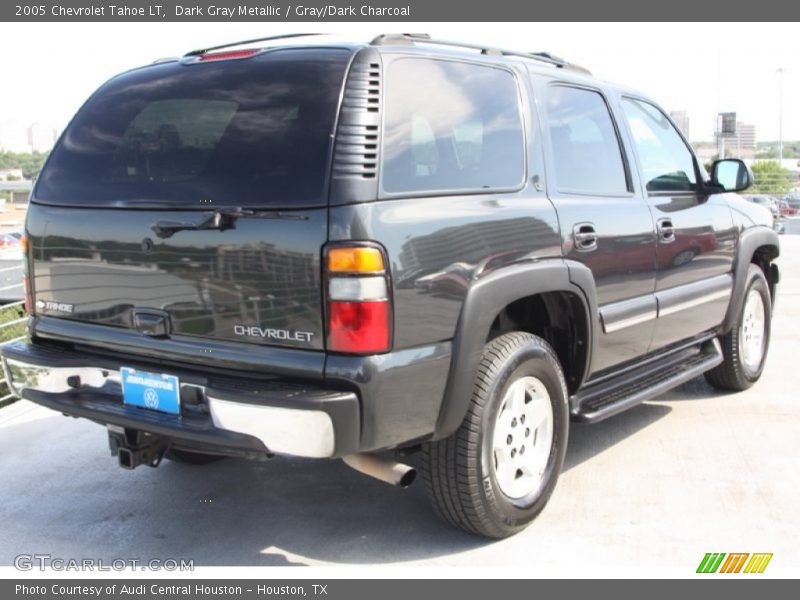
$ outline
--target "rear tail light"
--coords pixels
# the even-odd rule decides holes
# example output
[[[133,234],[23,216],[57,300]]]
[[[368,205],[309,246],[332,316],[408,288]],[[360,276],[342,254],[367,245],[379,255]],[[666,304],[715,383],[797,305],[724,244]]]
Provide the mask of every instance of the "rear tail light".
[[[20,239],[20,244],[22,252],[23,281],[24,307],[28,314],[34,314],[34,299],[30,276],[29,251],[29,240],[27,235],[25,232]]]
[[[383,252],[375,246],[338,246],[329,248],[326,255],[328,334],[328,349],[335,352],[359,354],[369,354],[387,352],[391,347],[392,308],[390,298],[388,277]]]

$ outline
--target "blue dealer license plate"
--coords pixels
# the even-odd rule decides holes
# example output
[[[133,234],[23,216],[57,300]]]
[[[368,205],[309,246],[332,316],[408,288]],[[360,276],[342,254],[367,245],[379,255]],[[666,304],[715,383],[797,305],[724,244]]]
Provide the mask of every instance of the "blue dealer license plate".
[[[180,414],[180,387],[177,376],[140,371],[126,367],[121,367],[121,375],[124,404],[136,406],[172,414]]]

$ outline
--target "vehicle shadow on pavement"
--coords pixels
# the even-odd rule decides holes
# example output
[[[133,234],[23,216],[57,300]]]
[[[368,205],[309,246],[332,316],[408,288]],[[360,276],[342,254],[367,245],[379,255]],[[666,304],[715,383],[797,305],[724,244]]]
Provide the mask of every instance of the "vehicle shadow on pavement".
[[[666,416],[672,411],[671,407],[658,404],[653,404],[643,403],[617,415],[595,424],[571,423],[567,452],[564,467],[564,471],[574,468]]]
[[[492,542],[452,529],[440,521],[429,507],[421,481],[402,491],[356,472],[337,460],[323,461],[277,458],[263,463],[231,458],[201,467],[164,462],[156,469],[141,467],[129,472],[118,467],[108,450],[105,430],[93,423],[44,413],[42,418],[20,423],[5,423],[0,431],[0,518],[4,524],[4,535],[0,537],[0,565],[12,565],[17,554],[45,553],[64,559],[101,558],[108,564],[114,559],[192,559],[195,565],[234,565],[377,564],[434,558],[485,546]]]
[[[689,381],[659,397],[657,401],[661,402],[684,401],[701,401],[716,397],[727,396],[735,396],[734,392],[716,389],[709,384],[702,375]]]
[[[283,566],[317,564],[379,564],[440,558],[497,543],[455,530],[439,520],[428,503],[421,480],[406,490],[396,489],[354,471],[341,462],[278,458],[263,463],[232,458],[200,467],[165,462],[157,469],[142,467],[130,472],[119,468],[108,452],[105,430],[90,422],[46,414],[43,418],[17,424],[7,423],[0,432],[0,480],[3,484],[0,514],[6,534],[0,540],[0,564],[11,564],[19,553],[47,553],[60,558],[175,558],[192,559],[195,565]],[[564,470],[574,468],[667,415],[671,407],[646,403],[596,425],[573,424]],[[709,390],[692,385],[665,396],[664,400],[707,396]],[[408,460],[418,466],[417,457]]]

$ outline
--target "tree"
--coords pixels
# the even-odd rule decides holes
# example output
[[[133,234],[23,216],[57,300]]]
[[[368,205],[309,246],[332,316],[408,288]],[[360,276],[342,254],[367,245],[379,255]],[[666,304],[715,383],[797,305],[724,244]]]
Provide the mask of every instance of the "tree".
[[[784,195],[791,190],[793,182],[793,175],[791,171],[780,166],[778,161],[768,160],[753,163],[752,169],[755,181],[754,185],[751,191],[754,193],[766,194],[780,196]]]
[[[42,153],[38,152],[28,153],[4,152],[0,152],[0,169],[18,168],[22,170],[24,178],[31,179],[38,175],[49,152]]]

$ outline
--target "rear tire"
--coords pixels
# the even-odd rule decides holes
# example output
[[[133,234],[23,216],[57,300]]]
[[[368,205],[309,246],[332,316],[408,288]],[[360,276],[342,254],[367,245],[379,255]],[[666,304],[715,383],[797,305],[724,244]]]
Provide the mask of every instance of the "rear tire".
[[[172,448],[164,453],[164,458],[176,463],[199,466],[216,462],[225,458],[224,456],[207,454]]]
[[[423,445],[422,471],[429,497],[438,515],[454,526],[475,534],[493,538],[507,537],[525,528],[544,508],[555,486],[562,467],[567,443],[569,415],[567,390],[562,370],[553,350],[543,339],[525,332],[511,332],[492,340],[484,348],[467,413],[459,429],[448,438]]]
[[[730,331],[720,338],[724,359],[721,364],[705,373],[706,380],[715,388],[731,391],[741,391],[749,388],[761,377],[765,363],[770,339],[771,327],[772,305],[768,284],[763,272],[757,265],[751,264],[748,270],[741,310],[734,325]]]

